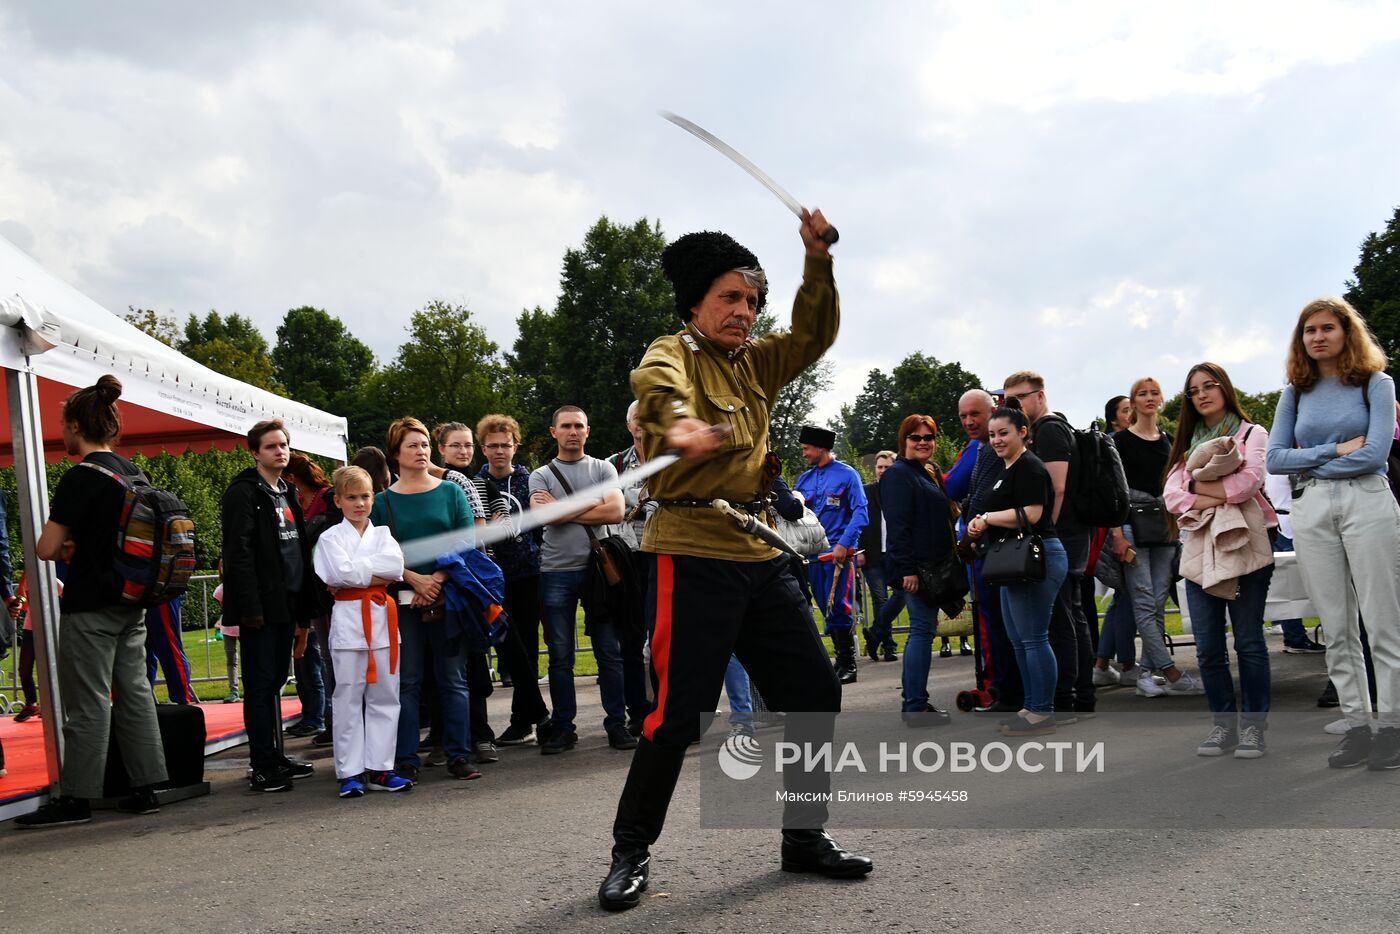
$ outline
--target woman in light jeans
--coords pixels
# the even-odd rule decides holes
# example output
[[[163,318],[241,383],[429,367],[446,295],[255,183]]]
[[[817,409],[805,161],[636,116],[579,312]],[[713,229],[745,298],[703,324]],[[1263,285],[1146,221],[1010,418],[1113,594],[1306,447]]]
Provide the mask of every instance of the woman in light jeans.
[[[1130,598],[1136,628],[1142,639],[1142,665],[1135,683],[1137,696],[1199,695],[1205,692],[1200,680],[1179,670],[1165,644],[1165,605],[1174,580],[1174,568],[1180,544],[1175,540],[1141,541],[1130,523],[1111,530],[1107,546],[1120,561],[1130,546],[1136,550],[1137,561],[1123,566],[1126,595]],[[1132,423],[1112,437],[1123,463],[1132,505],[1162,505],[1163,481],[1174,436],[1158,427],[1157,421],[1163,397],[1159,383],[1149,376],[1134,381],[1129,396],[1134,415]],[[1159,685],[1153,673],[1160,673],[1166,682]]]
[[[1214,724],[1209,734],[1197,747],[1197,755],[1213,757],[1233,752],[1236,759],[1260,758],[1265,752],[1264,732],[1271,699],[1270,668],[1263,628],[1264,605],[1273,571],[1272,552],[1267,543],[1267,529],[1276,526],[1277,518],[1262,491],[1267,430],[1249,423],[1226,371],[1215,363],[1199,363],[1187,373],[1180,424],[1168,458],[1169,472],[1162,487],[1166,507],[1177,517],[1229,505],[1238,506],[1243,516],[1258,510],[1251,533],[1261,537],[1260,548],[1268,554],[1268,564],[1236,577],[1237,590],[1232,599],[1214,594],[1188,578],[1185,585],[1200,672]],[[1238,470],[1220,479],[1198,479],[1185,469],[1189,459],[1203,443],[1231,437],[1244,456]],[[1239,672],[1239,702],[1238,706],[1226,641],[1227,613]],[[1212,534],[1207,527],[1188,532],[1187,536]],[[1239,552],[1253,554],[1252,547]]]
[[[1372,771],[1400,768],[1400,571],[1400,512],[1387,481],[1387,461],[1395,431],[1395,385],[1385,371],[1387,359],[1360,315],[1342,298],[1321,298],[1304,306],[1295,325],[1287,361],[1288,385],[1280,396],[1267,456],[1269,472],[1292,475],[1296,483],[1291,513],[1295,547],[1306,588],[1327,635],[1326,663],[1349,728],[1327,763],[1335,769],[1367,764]],[[1377,698],[1374,725],[1358,617],[1365,617],[1375,671]]]
[[[1133,618],[1132,601],[1125,585],[1115,588],[1112,599],[1102,618],[1092,683],[1097,687],[1135,685],[1141,672],[1136,663],[1136,629]],[[1125,429],[1134,420],[1132,403],[1128,396],[1115,395],[1106,402],[1104,412],[1105,431],[1111,437],[1117,432]],[[1110,668],[1110,661],[1116,656],[1119,663],[1119,669]]]
[[[937,429],[933,418],[917,414],[903,418],[898,433],[898,457],[880,479],[880,500],[886,540],[884,568],[888,582],[904,596],[910,620],[902,668],[902,718],[909,727],[932,727],[949,723],[949,713],[931,704],[928,684],[938,611],[934,596],[921,591],[918,570],[919,566],[939,566],[953,550],[951,515],[948,499],[934,477],[929,464],[935,449]]]
[[[1008,736],[1034,735],[1055,732],[1054,695],[1059,670],[1048,640],[1052,609],[1058,593],[1068,573],[1068,557],[1051,520],[1054,497],[1053,485],[1046,467],[1025,445],[1030,426],[1016,399],[1010,398],[991,415],[988,427],[990,444],[1006,466],[983,502],[986,511],[968,521],[966,536],[974,540],[987,536],[994,541],[1016,534],[1021,515],[1043,542],[1045,570],[1044,580],[1006,584],[999,589],[1003,616],[1025,687],[1025,708],[998,726]]]

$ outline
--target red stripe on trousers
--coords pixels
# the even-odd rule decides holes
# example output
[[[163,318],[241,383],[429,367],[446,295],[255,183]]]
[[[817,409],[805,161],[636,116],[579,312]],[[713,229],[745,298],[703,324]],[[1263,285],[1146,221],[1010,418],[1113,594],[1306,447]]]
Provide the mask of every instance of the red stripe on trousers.
[[[170,611],[171,604],[161,604],[157,609],[159,618],[171,657],[173,666],[176,670],[176,679],[181,685],[186,701],[194,701],[194,695],[189,682],[189,673],[183,663],[183,651],[181,635],[178,629],[173,626],[174,614]]]
[[[658,683],[655,709],[646,716],[643,725],[643,736],[650,741],[658,728],[662,725],[669,686],[669,659],[671,640],[674,570],[672,556],[659,553],[656,557],[656,602],[653,631],[651,637],[651,661]]]

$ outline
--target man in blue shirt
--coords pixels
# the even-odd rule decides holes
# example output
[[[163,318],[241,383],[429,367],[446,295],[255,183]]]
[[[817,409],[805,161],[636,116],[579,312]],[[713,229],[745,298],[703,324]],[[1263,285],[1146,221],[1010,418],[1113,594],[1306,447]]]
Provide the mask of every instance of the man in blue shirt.
[[[851,557],[868,522],[867,501],[861,476],[854,468],[834,459],[831,451],[835,443],[834,431],[807,425],[799,434],[803,458],[812,466],[798,478],[794,488],[817,517],[832,545],[830,556],[825,560],[813,560],[809,565],[809,574],[814,594],[823,610],[826,634],[831,636],[836,652],[835,670],[842,684],[856,682],[856,651],[851,613],[855,561]]]

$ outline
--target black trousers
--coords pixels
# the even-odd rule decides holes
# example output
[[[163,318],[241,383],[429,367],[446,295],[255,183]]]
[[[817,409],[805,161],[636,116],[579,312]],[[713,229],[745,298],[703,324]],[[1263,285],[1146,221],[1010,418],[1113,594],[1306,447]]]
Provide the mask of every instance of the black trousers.
[[[281,766],[284,761],[280,743],[281,713],[280,693],[287,680],[295,631],[293,624],[266,624],[256,629],[243,625],[240,631],[242,676],[244,687],[244,721],[249,744],[250,764],[254,771],[268,773]]]
[[[496,735],[489,724],[487,708],[487,698],[495,691],[491,677],[489,660],[486,652],[467,652],[467,677],[469,692],[470,735],[472,744],[483,742],[494,742]]]
[[[539,639],[541,608],[538,574],[523,578],[506,579],[504,606],[510,621],[505,640],[496,648],[498,660],[513,681],[510,726],[532,726],[549,717],[549,709],[543,700],[539,685]]]
[[[1095,704],[1095,690],[1092,680],[1095,653],[1082,603],[1081,586],[1087,563],[1090,540],[1088,532],[1074,532],[1060,537],[1069,559],[1069,571],[1054,604],[1049,632],[1049,641],[1056,660],[1058,672],[1054,704],[1055,711],[1093,711]]]
[[[649,577],[646,607],[658,704],[644,720],[643,734],[620,799],[613,832],[617,848],[626,851],[645,850],[659,837],[687,746],[698,737],[714,715],[730,654],[736,655],[770,709],[803,715],[786,718],[785,741],[816,744],[830,743],[842,692],[787,557],[752,563],[674,555],[657,555]],[[827,816],[824,803],[787,803],[783,826],[788,829],[821,828]],[[784,770],[786,788],[801,792],[830,791],[830,773]]]

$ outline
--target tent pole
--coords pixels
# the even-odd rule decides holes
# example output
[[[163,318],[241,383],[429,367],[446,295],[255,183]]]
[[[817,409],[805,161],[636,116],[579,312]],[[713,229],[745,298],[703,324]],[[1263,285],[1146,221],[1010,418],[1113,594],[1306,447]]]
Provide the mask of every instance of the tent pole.
[[[37,559],[36,551],[39,534],[48,516],[48,499],[43,436],[37,376],[27,367],[23,370],[6,368],[5,373],[6,387],[13,428],[13,448],[19,506],[20,525],[27,581],[28,612],[36,639],[36,659],[44,711],[42,719],[47,774],[54,794],[59,783],[63,753],[62,708],[57,675],[57,626],[58,614],[57,581],[54,563]]]

